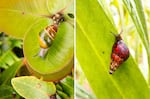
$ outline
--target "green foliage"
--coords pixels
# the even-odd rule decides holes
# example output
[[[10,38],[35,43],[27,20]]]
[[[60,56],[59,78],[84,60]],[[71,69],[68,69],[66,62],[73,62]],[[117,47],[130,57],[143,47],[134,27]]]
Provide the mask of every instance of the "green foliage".
[[[65,93],[67,93],[67,95],[73,98],[74,96],[74,81],[71,77],[67,77],[67,78],[61,81],[60,85],[61,85],[63,90],[64,90]]]
[[[66,96],[68,95],[63,92],[58,90],[57,92],[62,99],[70,99],[69,96]]]
[[[1,55],[7,51],[7,50],[11,50],[12,48],[17,47],[21,48],[22,43],[21,40],[20,40],[13,38],[7,37],[9,36],[4,33],[0,33],[0,55]]]
[[[72,77],[71,76],[67,76],[66,78],[62,80],[58,83],[56,84],[57,92],[57,97],[60,97],[62,99],[74,99],[74,81]]]
[[[73,28],[74,18],[69,16],[68,13],[74,16],[74,5],[73,0],[62,0],[60,3],[60,0],[32,0],[29,2],[25,0],[22,1],[18,0],[14,0],[10,2],[9,0],[5,0],[0,3],[0,14],[1,12],[0,21],[0,31],[2,31],[13,37],[22,39],[24,41],[14,39],[7,36],[1,37],[0,35],[0,49],[1,47],[0,54],[1,54],[0,59],[0,87],[2,88],[0,91],[6,90],[2,86],[7,85],[11,88],[7,88],[8,94],[5,96],[0,94],[0,99],[4,97],[8,98],[12,98],[19,99],[20,97],[19,95],[12,97],[12,96],[17,94],[14,92],[17,91],[22,97],[32,99],[38,99],[36,98],[45,99],[49,99],[51,95],[55,97],[55,95],[61,99],[62,99],[63,94],[69,98],[73,98],[73,86],[69,85],[68,82],[64,82],[63,85],[66,85],[60,92],[62,96],[59,95],[56,91],[55,85],[51,82],[42,81],[38,79],[31,76],[26,77],[18,77],[13,79],[12,77],[16,76],[25,75],[30,75],[28,74],[23,74],[23,72],[26,72],[25,69],[19,69],[23,65],[27,65],[28,69],[34,74],[40,78],[43,78],[43,80],[57,80],[61,79],[71,72],[73,64],[73,58],[74,30]],[[52,22],[51,16],[59,12],[61,10],[65,18],[65,22],[61,23],[58,29],[57,35],[51,47],[49,48],[47,56],[43,59],[37,56],[33,57],[39,52],[40,48],[38,38],[39,32],[41,32],[46,26],[54,24]],[[25,64],[21,64],[23,63],[22,59],[17,57],[16,56],[13,51],[13,47],[18,47],[22,49],[22,45],[24,48],[23,52],[26,60],[24,62]],[[11,78],[13,87],[10,86],[10,82]],[[38,90],[34,88],[37,84]],[[63,91],[67,89],[70,93],[65,93],[68,91]],[[10,90],[14,88],[16,91],[12,90]],[[41,86],[38,86],[38,82]]]
[[[118,70],[112,75],[109,74],[111,51],[112,51],[112,47],[115,41],[115,40],[114,36],[109,32],[115,32],[116,34],[116,29],[105,12],[105,11],[102,6],[101,6],[97,0],[84,0],[80,1],[77,1],[77,41],[77,58],[92,88],[95,94],[97,99],[120,99],[124,98],[131,99],[142,99],[140,98],[148,99],[149,97],[148,90],[148,86],[136,63],[134,61],[131,55],[130,56],[128,60],[120,66]]]
[[[134,2],[132,2],[129,0],[123,0],[124,4],[126,7],[134,23],[137,30],[138,34],[140,37],[142,42],[145,47],[147,53],[149,68],[149,84],[150,82],[150,45],[148,35],[147,29],[147,25],[145,19],[144,11],[143,9],[141,0],[134,0]]]
[[[0,68],[7,69],[8,68],[14,63],[20,59],[15,55],[13,51],[12,51],[14,47],[19,47],[20,49],[22,44],[21,40],[16,39],[12,38],[11,38],[7,36],[3,33],[1,33],[0,36],[0,43],[1,41],[0,48]]]
[[[10,81],[14,76],[15,78],[15,76],[17,72],[20,68],[22,65],[22,60],[16,62],[15,63],[3,72],[2,73],[0,76],[0,85],[6,84],[10,85]]]
[[[1,87],[0,85],[0,99],[12,99],[12,95],[14,92],[13,88],[10,86],[6,85],[2,85]]]
[[[42,1],[38,0],[30,0],[32,1],[28,2],[25,0],[21,1],[17,0],[10,2],[7,0],[1,2],[0,7],[0,11],[2,15],[0,19],[0,27],[1,27],[0,31],[3,31],[10,35],[15,37],[18,38],[24,39],[24,54],[26,58],[27,62],[29,68],[32,73],[39,77],[43,76],[44,81],[45,80],[52,80],[52,81],[60,79],[70,73],[73,65],[73,50],[74,32],[72,24],[74,21],[72,17],[68,16],[68,14],[74,14],[74,8],[73,4],[74,4],[72,0],[62,0],[61,2],[58,0],[53,0],[49,1],[45,0]],[[64,14],[65,20],[65,22],[61,24],[58,28],[58,32],[54,41],[51,47],[49,48],[47,58],[43,59],[38,56],[34,57],[35,55],[39,53],[40,49],[40,46],[38,38],[39,32],[41,32],[46,27],[53,24],[53,19],[52,21],[51,16],[61,11],[62,14]],[[12,22],[10,23],[8,25],[8,22]]]
[[[8,0],[3,0],[5,1],[1,1],[0,6],[0,14],[1,12],[0,21],[0,31],[2,31],[6,33],[15,37],[22,38],[24,38],[24,36],[39,20],[43,19],[50,20],[47,17],[53,14],[54,14],[64,8],[65,8],[68,3],[68,0],[62,0],[60,3],[60,0],[53,0],[49,1],[45,0],[32,0],[29,2],[28,2],[25,0],[22,1],[18,0],[14,0],[11,2]],[[73,12],[73,7],[72,5],[69,9],[65,10],[65,13],[72,12]]]
[[[24,77],[13,78],[12,81],[13,88],[22,96],[27,99],[49,99],[50,96],[54,94],[55,94],[56,90],[56,89],[55,85],[51,82],[45,82],[38,79],[34,77],[30,76],[22,76]]]
[[[21,47],[22,42],[23,41],[12,38],[9,37],[3,33],[1,33],[0,36],[0,40],[1,44],[0,45],[0,49],[1,53],[0,54],[0,99],[12,99],[12,98],[16,99],[20,99],[20,96],[16,94],[14,90],[10,84],[12,78],[16,76],[17,73],[22,65],[22,59],[17,57],[15,52],[12,50],[16,47],[22,48]]]
[[[90,93],[77,83],[76,84],[76,98],[79,99],[96,99],[95,96]]]
[[[6,51],[0,58],[0,67],[6,69],[12,65],[14,63],[19,60],[14,53],[10,50]]]
[[[39,53],[40,48],[38,38],[38,31],[39,31],[44,28],[47,24],[46,24],[42,21],[43,22],[43,26],[38,24],[32,29],[31,28],[32,35],[28,34],[28,36],[27,34],[24,40],[24,54],[27,59],[28,65],[29,63],[31,69],[34,70],[34,74],[40,77],[43,76],[43,79],[52,80],[57,80],[63,77],[69,73],[70,73],[73,65],[73,50],[74,46],[73,41],[74,41],[73,36],[74,36],[73,31],[73,27],[69,24],[66,22],[61,24],[57,33],[55,40],[51,46],[48,51],[48,53],[44,59],[38,56],[34,56]],[[34,44],[34,49],[33,47]],[[36,27],[36,31],[35,29]],[[36,36],[33,36],[34,35]]]
[[[74,81],[72,77],[69,77],[69,76],[64,79],[58,83],[57,82],[54,86],[54,83],[50,82],[46,82],[38,79],[32,76],[22,76],[24,77],[19,77],[12,79],[12,83],[13,87],[17,92],[20,95],[25,98],[30,99],[49,99],[49,97],[56,96],[57,98],[58,99],[75,99],[73,98],[74,96],[74,84],[73,80]]]

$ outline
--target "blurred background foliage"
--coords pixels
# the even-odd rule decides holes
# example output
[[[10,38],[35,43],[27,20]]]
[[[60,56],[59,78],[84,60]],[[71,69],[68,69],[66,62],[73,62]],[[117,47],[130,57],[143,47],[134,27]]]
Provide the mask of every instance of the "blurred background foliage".
[[[12,87],[10,82],[12,77],[17,76],[17,71],[21,68],[22,64],[23,53],[22,48],[22,40],[17,39],[9,37],[9,36],[2,32],[0,34],[0,99],[17,99],[21,98],[15,91]],[[18,75],[19,77],[19,72]]]
[[[145,47],[140,39],[139,34],[138,36],[137,30],[134,24],[132,17],[128,11],[125,5],[124,4],[126,3],[122,2],[126,0],[98,0],[99,4],[103,6],[104,9],[103,9],[108,16],[113,16],[108,18],[110,19],[110,20],[118,30],[119,31],[123,30],[122,37],[124,41],[127,45],[129,48],[130,52],[133,57],[135,61],[138,65],[140,70],[142,73],[144,77],[148,84],[149,76],[149,71],[148,71],[150,67],[149,66],[150,62],[148,65],[148,53],[145,48]],[[82,94],[84,95],[82,96],[79,96],[77,93],[76,96],[80,99],[82,99],[83,96],[86,97],[88,97],[85,99],[95,99],[94,92],[93,94],[92,90],[89,85],[85,75],[81,68],[77,60],[76,63],[76,81],[78,87],[78,83],[80,87],[81,86],[87,93]],[[141,0],[143,9],[144,9],[145,18],[147,27],[149,41],[150,39],[150,2],[149,0]],[[149,45],[148,50],[150,50],[150,46]],[[131,0],[131,2],[134,2],[134,0]],[[127,2],[129,0],[125,1]],[[78,11],[77,12],[78,14]],[[149,42],[150,44],[150,41]]]
[[[17,61],[22,57],[23,57],[22,44],[22,40],[20,40],[13,38],[7,37],[9,36],[4,33],[2,31],[0,34],[0,68],[2,69],[6,69],[10,67],[8,66],[10,66]]]

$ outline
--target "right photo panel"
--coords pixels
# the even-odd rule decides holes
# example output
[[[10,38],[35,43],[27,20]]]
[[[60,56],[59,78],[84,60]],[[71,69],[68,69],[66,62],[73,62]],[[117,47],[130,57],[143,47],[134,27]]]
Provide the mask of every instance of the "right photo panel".
[[[76,61],[76,67],[75,71],[76,75],[76,85],[75,83],[76,91],[76,99],[150,99],[150,31],[150,0],[76,0]]]

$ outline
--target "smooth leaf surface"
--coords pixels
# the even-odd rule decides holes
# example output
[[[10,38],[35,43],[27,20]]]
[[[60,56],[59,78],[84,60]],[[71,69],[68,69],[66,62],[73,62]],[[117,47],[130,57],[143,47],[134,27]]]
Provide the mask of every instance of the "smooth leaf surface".
[[[54,93],[55,95],[56,90],[55,85],[51,82],[45,82],[38,79],[32,76],[23,76],[25,77],[21,77],[13,78],[12,81],[13,88],[17,91],[18,94],[27,99],[49,99],[49,96],[53,95]]]
[[[22,60],[20,60],[16,62],[3,72],[2,73],[0,76],[0,85],[3,84],[1,85],[6,84],[10,84],[11,80],[16,74],[18,70],[19,70],[23,63],[22,64]]]
[[[0,31],[4,32],[15,37],[19,38],[23,38],[26,32],[36,24],[39,20],[44,19],[48,19],[47,16],[52,16],[50,15],[54,14],[59,11],[66,7],[67,4],[68,5],[68,0],[61,0],[61,3],[60,0],[29,0],[31,1],[23,0],[2,0],[0,4],[0,23]],[[67,13],[71,11],[73,12],[73,6],[70,6],[69,9],[65,10],[64,9],[64,13]],[[72,1],[70,0],[69,0],[70,3]]]
[[[74,32],[73,28],[69,23],[65,22],[61,24],[59,28],[55,39],[53,43],[50,47],[48,51],[48,53],[44,59],[38,56],[34,57],[37,53],[39,53],[40,48],[38,38],[39,33],[46,25],[47,27],[48,22],[46,21],[44,22],[43,20],[43,24],[36,24],[34,28],[32,29],[31,29],[30,33],[32,33],[32,35],[28,34],[29,35],[26,35],[24,42],[24,53],[30,68],[34,74],[39,77],[43,76],[44,81],[45,80],[49,80],[53,81],[54,80],[58,80],[70,73],[73,65],[73,55],[74,43],[73,45],[74,39]],[[33,45],[35,47],[32,49]]]
[[[102,8],[99,4],[97,0],[84,0],[80,1],[77,1],[77,54],[77,58],[95,94],[97,98],[98,99],[139,99],[143,98],[144,99],[148,99],[148,86],[141,73],[134,61],[131,55],[128,60],[122,64],[116,72],[112,75],[109,74],[110,62],[110,57],[112,49],[112,47],[115,41],[115,40],[114,36],[109,32],[116,32],[116,29],[107,17]],[[86,5],[84,4],[86,1]]]

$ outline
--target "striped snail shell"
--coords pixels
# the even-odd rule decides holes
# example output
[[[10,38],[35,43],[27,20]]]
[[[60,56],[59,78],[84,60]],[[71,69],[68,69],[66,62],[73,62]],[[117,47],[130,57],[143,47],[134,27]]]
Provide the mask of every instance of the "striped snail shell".
[[[40,32],[38,36],[40,47],[41,48],[39,54],[38,52],[38,56],[43,57],[41,58],[45,57],[46,53],[47,53],[48,49],[51,45],[55,37],[57,32],[58,26],[57,24],[52,24],[54,25],[47,26],[44,30]]]
[[[59,27],[55,24],[53,25],[47,26],[44,30],[40,32],[38,37],[40,45],[40,47],[45,49],[49,47],[52,43],[52,42],[54,39],[57,32],[57,27]]]
[[[42,57],[43,59],[47,53],[48,49],[51,45],[55,38],[58,28],[59,24],[64,21],[64,17],[62,13],[57,13],[53,15],[52,14],[51,18],[53,21],[53,25],[50,25],[48,26],[43,30],[39,33],[38,38],[40,46],[40,53],[39,51],[38,56]]]

